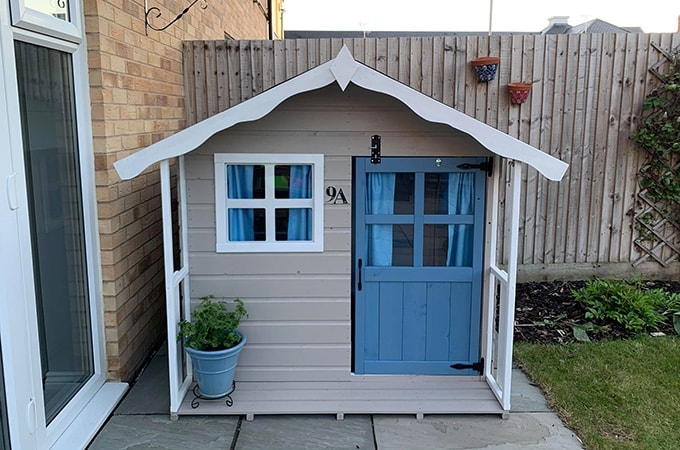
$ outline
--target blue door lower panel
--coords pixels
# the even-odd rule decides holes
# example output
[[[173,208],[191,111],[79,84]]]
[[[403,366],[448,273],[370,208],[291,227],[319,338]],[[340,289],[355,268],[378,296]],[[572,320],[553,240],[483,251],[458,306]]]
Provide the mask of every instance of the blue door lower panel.
[[[470,283],[448,283],[404,282],[398,283],[367,283],[363,306],[365,325],[363,345],[363,373],[400,374],[454,374],[449,365],[456,363],[470,363],[471,349],[476,355],[478,347],[471,344],[471,335],[476,343],[479,330],[479,316],[470,301],[471,289]]]

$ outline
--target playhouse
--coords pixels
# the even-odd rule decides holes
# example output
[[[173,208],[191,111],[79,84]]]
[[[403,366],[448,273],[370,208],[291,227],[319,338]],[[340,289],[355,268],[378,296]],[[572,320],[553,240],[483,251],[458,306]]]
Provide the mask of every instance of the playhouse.
[[[550,180],[561,180],[568,165],[533,147],[484,124],[354,60],[345,47],[331,60],[117,162],[115,166],[122,179],[131,179],[157,162],[161,166],[171,415],[196,414],[309,414],[398,413],[402,414],[489,413],[505,415],[509,411],[521,163],[529,164]],[[239,363],[231,406],[223,400],[196,400],[192,394],[191,366],[176,338],[178,321],[187,316],[200,297],[210,294],[222,299],[242,298],[251,314],[241,328],[249,338]],[[173,222],[171,163],[176,160],[178,219]],[[498,261],[499,236],[506,247],[507,261]]]

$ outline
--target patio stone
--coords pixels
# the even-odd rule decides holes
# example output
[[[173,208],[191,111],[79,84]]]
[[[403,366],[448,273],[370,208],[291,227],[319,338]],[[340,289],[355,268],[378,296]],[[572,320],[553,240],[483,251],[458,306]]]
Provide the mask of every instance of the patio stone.
[[[168,414],[170,409],[169,399],[168,360],[167,353],[163,353],[159,352],[150,362],[141,374],[126,396],[113,413],[117,415],[134,414]]]
[[[372,426],[370,416],[348,416],[341,420],[336,420],[336,416],[256,416],[253,421],[243,421],[236,445],[235,450],[319,450],[323,449],[344,450],[374,450]]]
[[[430,415],[419,421],[412,417],[402,416],[374,416],[374,424],[377,447],[381,450],[395,450],[408,449],[412,450],[479,449],[509,450],[518,449],[526,450],[533,449],[569,450],[582,448],[579,439],[569,430],[563,426],[559,418],[553,413],[511,413],[509,419],[503,419],[497,416],[478,416],[466,415],[448,416]]]
[[[168,415],[117,415],[112,417],[90,446],[88,450],[132,450],[155,449],[171,450],[204,449],[230,449],[238,421],[238,417],[219,417],[191,416],[181,417],[176,421],[171,421]]]
[[[530,381],[521,369],[515,368],[512,371],[511,412],[551,412],[543,395],[540,389]]]

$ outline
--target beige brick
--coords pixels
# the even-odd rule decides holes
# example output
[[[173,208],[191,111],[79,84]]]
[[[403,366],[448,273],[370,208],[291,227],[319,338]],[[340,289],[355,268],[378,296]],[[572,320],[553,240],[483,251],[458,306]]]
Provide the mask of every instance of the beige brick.
[[[144,32],[144,0],[85,0],[85,7],[90,75],[97,192],[99,205],[102,276],[105,289],[104,303],[107,346],[108,376],[113,379],[128,379],[144,360],[150,350],[162,340],[165,332],[162,317],[164,292],[159,175],[157,163],[132,181],[121,182],[112,167],[113,162],[176,132],[185,127],[182,55],[182,41],[198,39],[222,39],[224,29],[237,38],[265,38],[266,29],[263,17],[257,6],[248,1],[227,0],[218,7],[212,4],[205,10],[192,11],[165,32],[150,31],[147,37]],[[186,4],[181,1],[167,1],[163,5],[169,11],[179,12]]]

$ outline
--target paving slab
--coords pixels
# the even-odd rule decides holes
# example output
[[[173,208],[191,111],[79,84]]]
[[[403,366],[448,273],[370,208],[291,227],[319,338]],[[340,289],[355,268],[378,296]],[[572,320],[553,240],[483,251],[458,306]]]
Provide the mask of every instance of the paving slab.
[[[344,420],[337,420],[335,416],[318,416],[299,415],[295,416],[255,416],[254,420],[242,422],[235,448],[237,450],[319,450],[323,449],[344,450],[375,450],[371,420],[370,416],[359,415],[345,416]]]
[[[564,426],[555,413],[511,413],[508,419],[503,419],[498,416],[459,415],[453,416],[432,415],[420,420],[405,416],[374,416],[374,430],[378,450],[430,450],[461,449],[526,450],[535,449],[568,450],[583,449],[580,441],[575,434]]]
[[[171,421],[168,415],[117,415],[112,417],[90,446],[88,450],[141,450],[145,449],[168,450],[185,450],[190,449],[197,450],[230,449],[238,422],[238,417],[209,417],[201,416],[181,417],[176,421]]]
[[[516,368],[512,370],[511,412],[551,412],[541,390],[529,380],[522,370]]]
[[[169,414],[170,407],[169,402],[168,359],[167,353],[158,353],[150,362],[114,412],[115,415],[128,414]]]

